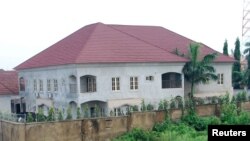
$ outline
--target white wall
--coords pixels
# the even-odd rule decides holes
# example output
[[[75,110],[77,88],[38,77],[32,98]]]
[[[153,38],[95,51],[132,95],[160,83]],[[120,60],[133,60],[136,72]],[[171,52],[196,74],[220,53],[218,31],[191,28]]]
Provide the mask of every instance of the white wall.
[[[0,95],[0,111],[3,112],[7,113],[11,113],[11,96],[7,95]]]
[[[182,68],[183,64],[181,63],[177,64],[177,63],[173,64],[167,63],[137,63],[131,64],[125,63],[123,64],[116,64],[94,65],[79,65],[77,69],[78,81],[78,87],[79,85],[79,77],[86,75],[92,75],[97,76],[97,91],[93,93],[80,93],[79,103],[83,103],[94,99],[102,101],[105,101],[113,99],[141,98],[143,98],[147,104],[148,103],[158,105],[159,101],[163,99],[168,99],[172,97],[176,97],[178,95],[183,96],[184,92],[184,88],[162,89],[161,74],[168,72],[176,72],[181,73]],[[130,76],[138,76],[139,82],[139,90],[130,90]],[[114,77],[120,77],[120,91],[112,91],[112,87],[111,78]],[[154,81],[147,81],[145,76],[154,76]]]
[[[196,93],[201,93],[199,94],[205,93],[203,94],[214,93],[224,93],[229,92],[231,94],[233,93],[232,82],[232,75],[231,77],[232,71],[232,64],[228,63],[217,63],[213,65],[216,70],[216,74],[221,73],[223,73],[224,77],[224,81],[223,84],[217,84],[217,81],[209,81],[209,83],[205,85],[203,84],[198,85],[196,88]]]
[[[182,73],[182,70],[184,63],[112,63],[108,64],[91,64],[71,65],[67,65],[55,67],[42,68],[38,69],[23,70],[19,72],[19,77],[23,77],[26,81],[26,88],[25,92],[20,92],[21,95],[26,95],[27,111],[31,111],[32,107],[36,106],[37,99],[33,90],[33,82],[35,78],[37,80],[38,90],[39,88],[39,79],[42,79],[43,81],[44,92],[39,93],[47,95],[47,79],[58,79],[58,92],[53,92],[54,98],[53,100],[48,99],[56,108],[65,109],[71,101],[75,101],[79,107],[82,103],[90,101],[99,101],[108,102],[108,100],[134,99],[138,99],[140,98],[144,99],[146,104],[149,103],[153,104],[157,107],[160,100],[173,98],[177,96],[184,96],[184,85],[184,81],[182,81],[182,88],[176,88],[162,89],[161,74],[168,72],[173,72]],[[222,63],[218,64],[218,62],[215,66],[217,73],[224,73],[224,85],[218,85],[217,82],[210,82],[209,85],[201,85],[197,86],[196,91],[198,93],[202,93],[221,92],[230,91],[232,87],[231,84],[231,64]],[[96,76],[97,91],[95,92],[80,93],[80,77],[86,75],[91,75]],[[77,80],[78,97],[77,99],[71,98],[66,98],[66,95],[69,94],[69,87],[70,81],[69,77],[72,75],[75,75]],[[137,76],[139,80],[139,89],[134,91],[130,89],[130,76]],[[120,91],[112,91],[112,77],[120,77]],[[146,80],[146,76],[153,76],[155,80],[151,81]],[[188,85],[185,87],[185,91],[188,91],[190,89]],[[182,75],[182,80],[184,80],[184,76]]]

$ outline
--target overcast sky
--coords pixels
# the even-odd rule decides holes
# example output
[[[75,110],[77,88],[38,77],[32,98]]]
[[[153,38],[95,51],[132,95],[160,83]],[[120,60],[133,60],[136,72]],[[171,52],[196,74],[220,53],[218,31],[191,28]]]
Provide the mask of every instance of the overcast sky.
[[[243,8],[243,0],[0,0],[0,68],[9,70],[43,50],[71,33],[86,25],[97,22],[109,24],[147,25],[161,26],[185,36],[196,41],[201,42],[209,46],[218,51],[222,52],[223,44],[226,38],[228,40],[229,48],[234,48],[234,43],[237,36],[241,39],[242,12]]]

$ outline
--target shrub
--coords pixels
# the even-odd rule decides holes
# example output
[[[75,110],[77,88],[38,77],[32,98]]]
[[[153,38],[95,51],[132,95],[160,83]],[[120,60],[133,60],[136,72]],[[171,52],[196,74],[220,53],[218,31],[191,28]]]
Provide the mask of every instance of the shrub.
[[[55,121],[55,115],[54,108],[52,106],[49,110],[48,117],[47,116],[47,121]]]
[[[77,119],[81,118],[81,114],[80,107],[77,107]]]
[[[151,111],[154,110],[154,106],[153,105],[149,103],[147,106],[147,110]]]
[[[206,129],[207,125],[204,119],[198,116],[194,113],[190,113],[182,117],[182,122],[183,122],[194,128],[195,130],[200,131],[204,131]]]
[[[31,113],[28,113],[27,118],[27,122],[33,122],[34,120],[34,119]]]
[[[37,117],[37,121],[40,122],[46,121],[46,117],[43,112],[43,109],[42,108],[38,108],[38,112],[36,116]]]
[[[218,102],[218,97],[214,96],[211,98],[211,104],[217,104]]]
[[[141,111],[146,111],[146,107],[147,108],[145,104],[144,100],[142,100],[141,107]]]
[[[227,104],[223,104],[222,106],[220,118],[223,123],[228,124],[233,124],[237,123],[237,109],[238,111],[236,104],[234,103],[231,103]]]
[[[236,97],[237,102],[242,102],[247,101],[247,94],[244,90],[243,92],[239,92]]]
[[[175,99],[171,99],[170,106],[171,110],[172,109],[176,108],[175,101]]]
[[[133,105],[135,106],[132,106],[132,110],[135,111],[139,111],[139,109],[137,105]]]
[[[237,124],[242,124],[245,125],[243,124],[247,125],[245,124],[250,124],[250,113],[246,112],[241,112],[237,118]]]
[[[84,115],[82,115],[86,118],[89,117],[89,108],[88,104],[84,104],[82,108],[83,112]]]
[[[72,112],[70,107],[68,107],[67,112],[66,120],[67,119],[68,120],[72,119]]]
[[[183,101],[182,97],[176,97],[178,108],[182,108],[180,109],[184,108]]]
[[[158,105],[158,110],[164,110],[164,101],[163,103],[162,99]]]
[[[56,118],[60,121],[63,120],[63,115],[61,110],[59,110],[58,113],[58,117]]]

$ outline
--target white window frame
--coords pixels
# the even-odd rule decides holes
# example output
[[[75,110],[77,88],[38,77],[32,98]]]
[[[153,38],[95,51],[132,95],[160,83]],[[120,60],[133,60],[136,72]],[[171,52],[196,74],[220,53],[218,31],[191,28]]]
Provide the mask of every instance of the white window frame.
[[[35,78],[33,81],[33,90],[36,91],[37,91],[37,82]]]
[[[139,81],[138,83],[139,80],[137,76],[131,76],[130,79],[130,90],[138,90],[139,88]]]
[[[39,91],[41,91],[42,93],[43,89],[43,80],[41,79],[39,79]]]
[[[217,84],[222,85],[224,84],[224,74],[222,73],[220,73],[216,76],[218,76]]]
[[[50,92],[51,92],[51,80],[49,79],[47,79],[47,91]]]
[[[54,86],[54,90],[53,88],[54,92],[56,92],[58,91],[58,80],[56,79],[53,80]]]
[[[96,79],[93,77],[88,77],[87,80],[87,92],[96,92]]]
[[[112,77],[112,91],[120,91],[120,78],[118,77]]]

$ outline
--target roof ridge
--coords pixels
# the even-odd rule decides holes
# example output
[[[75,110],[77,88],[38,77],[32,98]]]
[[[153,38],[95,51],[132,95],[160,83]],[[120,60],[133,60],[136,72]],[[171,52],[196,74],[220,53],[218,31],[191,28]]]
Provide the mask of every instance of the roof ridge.
[[[167,50],[157,45],[151,43],[138,37],[128,33],[124,31],[120,30],[116,28],[111,25],[108,25],[104,24],[107,26],[115,30],[127,35],[136,39],[150,45],[156,48],[158,48],[165,51],[166,52],[167,52],[174,55],[178,57],[181,57],[177,55],[171,52],[170,52]]]
[[[81,54],[81,52],[85,49],[85,45],[89,42],[89,40],[92,36],[96,29],[99,24],[104,24],[99,22],[91,25],[88,26],[95,26],[91,28],[93,28],[91,32],[88,36],[85,43],[84,43],[82,48],[81,51],[78,52],[77,56],[74,61],[74,63],[77,63],[78,57],[79,59],[79,54]],[[83,28],[84,28],[84,27],[83,26]]]

